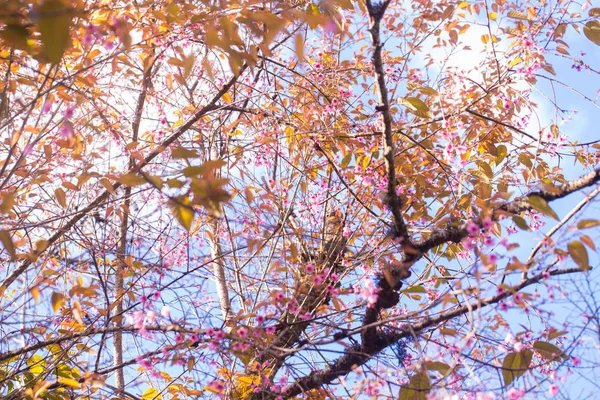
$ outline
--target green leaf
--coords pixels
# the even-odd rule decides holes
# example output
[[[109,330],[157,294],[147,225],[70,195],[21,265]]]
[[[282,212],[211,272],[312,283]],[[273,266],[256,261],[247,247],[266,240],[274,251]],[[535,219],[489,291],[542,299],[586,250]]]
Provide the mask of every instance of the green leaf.
[[[147,183],[147,182],[143,177],[136,174],[131,173],[129,174],[125,174],[121,176],[117,179],[117,181],[123,184],[131,187],[141,185]]]
[[[63,56],[65,49],[68,47],[70,38],[70,28],[72,17],[72,9],[68,8],[61,0],[47,0],[42,3],[38,10],[39,14],[39,19],[38,26],[45,55],[54,64],[59,63]]]
[[[568,244],[568,251],[570,256],[581,269],[586,271],[590,269],[589,263],[589,259],[588,254],[586,249],[582,243],[578,241],[573,241]]]
[[[504,382],[505,387],[509,385],[516,379],[524,374],[528,370],[533,354],[534,353],[530,350],[527,349],[520,352],[512,352],[507,354],[503,362],[502,370],[502,374]]]
[[[405,106],[410,110],[416,113],[418,116],[427,117],[429,116],[429,109],[423,101],[418,98],[414,97],[409,97],[407,98],[399,98],[398,103]]]
[[[151,388],[146,389],[142,395],[142,400],[148,400],[157,399],[161,399],[162,397],[159,393],[155,388],[149,387]]]
[[[529,203],[533,209],[557,220],[559,220],[558,216],[552,208],[548,204],[544,199],[538,196],[529,196],[528,199]]]
[[[182,147],[178,147],[174,149],[173,150],[171,154],[172,158],[178,159],[185,158],[195,158],[199,157],[199,155],[196,151],[187,149]]]
[[[182,188],[185,184],[186,183],[181,181],[177,179],[172,178],[174,179],[168,179],[166,182],[167,185],[171,188]]]
[[[253,358],[253,353],[251,349],[244,351],[239,350],[235,350],[236,348],[234,343],[232,343],[230,349],[231,353],[239,359],[244,365],[248,366],[252,360]]]
[[[13,48],[18,49],[29,51],[31,47],[27,41],[29,33],[26,27],[19,24],[7,24],[1,32],[0,30],[0,36],[7,44]]]
[[[598,220],[587,219],[585,220],[581,220],[577,225],[578,229],[585,229],[594,227],[600,225],[600,221]]]
[[[448,364],[441,362],[437,362],[431,361],[433,362],[427,362],[423,363],[423,366],[428,370],[433,371],[437,371],[441,373],[445,376],[449,374],[451,370],[451,368]]]
[[[563,335],[568,334],[568,331],[564,331],[552,330],[548,335],[548,339],[554,339]]]
[[[583,29],[584,33],[584,34],[590,41],[599,46],[600,46],[600,21],[596,20],[592,20],[592,21],[587,22]]]
[[[531,229],[530,228],[525,220],[521,217],[517,216],[513,216],[512,219],[515,224],[518,227],[522,230],[528,231]]]
[[[422,286],[411,286],[404,290],[402,290],[402,293],[426,293],[426,289]]]
[[[189,199],[185,196],[181,196],[174,199],[170,199],[168,202],[168,205],[178,222],[189,232],[191,228],[194,219],[195,213],[192,207]]]
[[[485,174],[488,179],[488,183],[493,179],[494,175],[493,171],[491,167],[488,163],[481,161],[477,161],[476,163],[479,170]]]
[[[341,168],[344,169],[348,166],[352,158],[353,153],[347,153],[343,158],[341,164]]]
[[[496,158],[495,160],[495,164],[498,165],[506,158],[507,154],[507,147],[504,145],[499,145],[496,150],[497,152]]]
[[[566,354],[556,346],[550,343],[542,341],[537,341],[532,345],[544,359],[551,361],[557,361],[561,359],[568,359],[568,356],[564,355]]]
[[[526,167],[531,169],[533,166],[531,159],[527,154],[523,153],[521,153],[518,158],[518,161]]]
[[[490,180],[488,176],[481,170],[477,169],[478,170],[472,169],[469,172],[474,176],[476,177],[482,182],[486,184],[490,184]]]
[[[399,394],[399,400],[427,400],[427,396],[431,389],[431,385],[429,377],[426,372],[419,372],[412,376],[409,383],[407,387],[402,387]]]

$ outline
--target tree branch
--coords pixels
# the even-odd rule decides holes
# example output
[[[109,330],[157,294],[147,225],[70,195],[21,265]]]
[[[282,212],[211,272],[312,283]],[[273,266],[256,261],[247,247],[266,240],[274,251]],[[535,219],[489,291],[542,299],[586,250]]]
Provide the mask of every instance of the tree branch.
[[[209,112],[218,109],[217,103],[231,88],[236,83],[238,78],[246,70],[247,66],[245,63],[240,69],[239,74],[232,77],[215,95],[209,103],[197,112],[184,124],[174,133],[166,139],[154,150],[133,168],[131,168],[125,173],[134,173],[138,172],[147,165],[176,141],[198,121]],[[55,243],[78,222],[91,211],[102,205],[108,199],[112,193],[123,185],[118,182],[112,185],[111,190],[106,190],[95,199],[77,213],[53,234],[47,241],[46,249],[51,247]],[[27,270],[34,262],[33,258],[26,258],[0,285],[0,297],[3,295],[7,288]],[[37,258],[44,252],[35,250],[32,254]]]
[[[392,344],[403,338],[411,336],[433,326],[473,311],[496,303],[531,285],[539,282],[544,276],[544,272],[527,279],[523,279],[517,286],[484,300],[462,306],[436,317],[428,318],[412,326],[408,329],[390,333],[383,333],[376,328],[392,320],[379,320],[381,308],[394,306],[399,300],[399,296],[385,284],[385,279],[381,276],[379,284],[382,289],[379,295],[385,295],[385,305],[379,300],[375,307],[367,308],[361,329],[362,343],[358,349],[350,349],[341,357],[329,366],[321,370],[311,372],[310,374],[297,380],[285,389],[282,396],[288,398],[329,383],[341,376],[345,375],[358,366],[363,365],[380,352]],[[532,209],[529,199],[534,195],[550,201],[565,197],[575,192],[600,182],[600,168],[575,179],[565,183],[557,188],[535,191],[500,205],[494,208],[493,218],[498,219],[502,214],[509,213],[515,214]],[[418,260],[426,252],[439,245],[450,242],[458,243],[468,236],[467,222],[459,226],[433,232],[428,238],[412,243],[419,252],[416,256],[412,254],[406,254],[404,258],[409,258],[411,262]],[[549,271],[552,276],[581,272],[580,268],[573,268],[563,270]]]
[[[401,200],[396,191],[395,153],[392,128],[392,118],[390,112],[389,102],[382,59],[381,51],[383,47],[380,36],[380,24],[390,0],[377,4],[373,4],[371,0],[367,0],[366,4],[370,20],[370,31],[373,47],[372,62],[375,70],[376,78],[376,84],[379,94],[379,103],[376,109],[382,116],[384,125],[384,129],[382,137],[382,144],[385,162],[385,166],[387,177],[387,191],[385,197],[385,202],[388,206],[393,216],[395,227],[397,237],[406,242],[410,242],[406,226],[401,211],[403,205]]]
[[[385,333],[378,331],[371,343],[364,343],[357,349],[350,349],[342,356],[325,368],[314,371],[307,375],[298,379],[283,390],[280,395],[284,398],[290,398],[332,382],[336,379],[347,374],[356,368],[365,364],[377,354],[401,339],[411,337],[439,324],[468,313],[497,303],[511,296],[515,293],[544,279],[545,274],[541,273],[525,280],[509,290],[507,290],[483,300],[467,304],[445,313],[425,319],[404,329],[398,328],[395,332]],[[584,272],[579,268],[572,268],[568,269],[551,271],[548,273],[553,276]],[[395,319],[380,320],[380,326]]]
[[[122,217],[120,227],[120,237],[117,252],[117,256],[119,263],[115,272],[115,279],[114,300],[116,303],[114,310],[116,317],[113,322],[117,326],[122,326],[123,322],[123,312],[124,276],[126,272],[127,243],[131,200],[131,186],[126,186],[124,192],[124,200],[122,210]],[[138,139],[141,120],[149,89],[151,88],[152,83],[151,79],[153,71],[154,63],[145,69],[142,80],[142,87],[138,99],[132,125],[132,135],[131,142],[136,142]],[[121,331],[115,331],[113,342],[114,365],[121,365],[123,362],[123,339]],[[117,369],[115,377],[115,384],[118,392],[125,392],[125,379],[123,369]],[[128,165],[130,170],[135,168],[136,160],[134,157],[130,156]]]

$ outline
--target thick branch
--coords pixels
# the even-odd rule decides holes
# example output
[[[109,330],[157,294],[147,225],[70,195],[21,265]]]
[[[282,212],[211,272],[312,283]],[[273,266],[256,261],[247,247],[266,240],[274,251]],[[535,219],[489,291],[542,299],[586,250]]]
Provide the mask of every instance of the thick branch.
[[[306,314],[314,315],[319,307],[330,303],[331,293],[326,289],[330,286],[336,286],[338,282],[331,280],[332,272],[340,273],[339,263],[345,251],[346,241],[342,234],[344,223],[341,215],[335,213],[328,217],[324,227],[324,240],[315,261],[317,272],[322,273],[329,269],[329,274],[323,283],[318,285],[311,281],[312,275],[305,275],[299,280],[294,299],[297,303],[299,309],[295,311],[285,311],[278,321],[278,335],[275,341],[257,358],[261,364],[267,362],[272,376],[276,374],[291,353],[281,354],[278,349],[289,349],[300,343],[303,334],[311,321],[303,318]],[[262,397],[257,394],[258,398]]]
[[[434,327],[444,322],[499,302],[511,296],[515,293],[544,279],[545,274],[541,273],[522,282],[511,289],[507,290],[483,300],[459,307],[451,311],[440,314],[436,317],[427,318],[418,323],[411,325],[410,329],[400,329],[396,331],[384,334],[379,331],[370,343],[363,343],[360,348],[347,350],[345,354],[324,369],[313,371],[308,375],[298,379],[284,390],[281,395],[284,398],[290,398],[332,382],[336,379],[347,374],[356,368],[365,364],[374,356],[399,340],[418,334],[429,328]],[[578,268],[550,271],[549,274],[553,276],[584,272]],[[383,320],[379,322],[383,324],[388,321]]]
[[[600,182],[600,167],[572,181],[569,181],[561,185],[556,188],[534,191],[498,206],[494,208],[493,218],[497,219],[501,215],[506,213],[513,214],[518,214],[532,209],[529,199],[534,196],[540,197],[548,202],[562,198],[587,187],[589,187]],[[466,222],[459,226],[433,232],[430,236],[414,243],[414,246],[423,254],[435,247],[442,244],[450,242],[458,243],[468,236],[467,227]]]
[[[390,112],[389,102],[382,59],[381,51],[383,47],[380,36],[380,23],[384,15],[386,9],[390,1],[388,0],[378,4],[373,4],[371,0],[367,0],[366,4],[370,20],[370,26],[369,30],[374,48],[372,58],[372,62],[375,70],[376,78],[376,84],[379,94],[379,104],[375,109],[382,114],[384,126],[384,130],[382,138],[382,142],[387,178],[387,192],[385,196],[386,203],[389,207],[393,217],[397,236],[405,241],[409,241],[407,229],[401,211],[403,205],[401,200],[396,191],[396,178],[394,154],[395,154],[392,129],[392,118]]]
[[[392,333],[384,334],[376,328],[386,322],[379,319],[381,306],[378,302],[375,308],[367,308],[361,329],[362,343],[359,349],[350,350],[328,367],[311,373],[297,380],[284,391],[283,398],[288,398],[329,383],[341,376],[345,375],[353,369],[366,363],[378,353],[399,340],[477,309],[494,304],[531,285],[539,282],[545,274],[541,273],[531,278],[522,280],[520,284],[487,299],[459,307],[453,310],[425,320],[411,326],[410,330],[400,330]],[[495,208],[493,216],[497,218],[504,213],[517,213],[533,209],[528,199],[532,196],[537,196],[549,201],[565,197],[575,192],[600,182],[600,168],[575,180],[567,182],[557,188],[550,190],[539,190],[505,203]],[[439,245],[449,242],[458,243],[468,235],[466,222],[459,226],[433,232],[429,237],[414,243],[415,248],[422,254]],[[565,270],[549,271],[550,275],[558,275],[581,272],[580,268],[574,268]],[[388,296],[393,292],[385,284],[381,293]],[[415,254],[408,254],[404,257],[410,257],[414,263]],[[397,303],[398,299],[396,296],[392,302]]]

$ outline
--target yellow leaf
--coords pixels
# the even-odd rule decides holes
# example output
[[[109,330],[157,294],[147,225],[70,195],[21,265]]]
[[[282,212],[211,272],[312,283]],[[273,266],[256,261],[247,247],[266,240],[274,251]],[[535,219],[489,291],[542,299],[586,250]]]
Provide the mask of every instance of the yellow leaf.
[[[48,245],[48,241],[43,239],[40,239],[35,242],[35,251],[37,254],[41,254],[42,253],[47,249]]]
[[[121,176],[117,179],[117,181],[125,185],[130,186],[136,186],[141,185],[147,183],[147,181],[142,177],[136,174],[131,173],[129,174],[125,174]]]
[[[296,55],[299,61],[302,61],[304,58],[304,45],[305,47],[304,40],[304,36],[301,34],[297,34],[295,37],[295,43],[294,41]]]
[[[193,221],[195,214],[190,202],[189,197],[181,196],[176,198],[168,200],[168,205],[178,222],[188,231],[190,231]]]
[[[594,227],[600,225],[600,221],[599,220],[587,219],[585,220],[581,220],[577,225],[578,229],[585,229]]]
[[[54,64],[59,63],[63,55],[65,50],[69,44],[70,34],[70,28],[72,16],[72,11],[62,0],[47,0],[42,3],[38,10],[39,14],[39,19],[38,26],[45,55]]]
[[[80,385],[78,381],[74,379],[66,378],[65,378],[62,377],[57,379],[58,383],[60,383],[73,388],[78,389],[79,389]]]
[[[30,289],[30,292],[32,296],[36,302],[37,303],[39,303],[39,296],[40,292],[38,287],[34,287]]]
[[[526,20],[530,19],[526,15],[519,11],[513,10],[512,10],[507,13],[507,16],[510,18],[525,20]]]
[[[596,20],[592,20],[592,21],[587,22],[583,29],[584,33],[584,34],[590,41],[599,46],[600,46],[600,21]]]
[[[197,58],[191,55],[186,57],[185,57],[183,61],[184,73],[184,79],[188,78],[193,68]]]
[[[590,248],[596,251],[596,247],[594,242],[590,237],[586,235],[582,235],[580,238],[581,241]]]
[[[448,328],[442,328],[441,327],[440,332],[442,335],[452,336],[456,336],[458,333],[456,330]]]
[[[141,398],[144,400],[161,399],[162,397],[157,390],[151,387],[150,387],[143,393]]]
[[[57,312],[63,304],[64,302],[64,295],[56,292],[53,292],[51,296],[51,301],[54,313],[55,312]]]
[[[173,150],[171,156],[176,159],[186,158],[194,158],[199,157],[198,153],[196,151],[187,149],[183,147],[178,147],[174,149]]]
[[[8,254],[10,255],[11,261],[15,261],[16,258],[15,247],[13,243],[10,235],[7,231],[3,230],[0,230],[0,240]]]
[[[31,357],[27,360],[27,364],[29,368],[30,372],[36,375],[40,375],[45,372],[46,363],[43,357],[41,356],[36,354]]]
[[[0,213],[2,213],[6,214],[10,212],[15,203],[15,197],[16,197],[14,193],[7,193],[2,197],[2,201],[0,204]]]
[[[210,386],[205,386],[204,389],[205,390],[212,393],[217,394],[222,394],[222,391],[215,388],[216,387]]]
[[[63,208],[67,208],[66,195],[63,189],[59,187],[55,191],[55,195],[58,202]]]
[[[509,69],[516,65],[522,62],[524,60],[520,57],[518,57],[514,59],[508,64]]]

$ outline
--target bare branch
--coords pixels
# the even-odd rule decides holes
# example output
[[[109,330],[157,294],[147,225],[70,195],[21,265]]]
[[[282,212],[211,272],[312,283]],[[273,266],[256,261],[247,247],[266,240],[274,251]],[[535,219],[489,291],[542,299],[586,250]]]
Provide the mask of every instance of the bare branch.
[[[236,83],[238,78],[245,70],[248,67],[245,65],[241,67],[239,74],[234,76],[219,90],[208,104],[203,107],[197,112],[184,124],[174,133],[166,139],[153,151],[134,167],[129,169],[126,173],[136,173],[146,166],[159,155],[163,152],[186,132],[198,121],[205,115],[211,111],[218,109],[217,103],[231,88]],[[123,185],[118,182],[112,185],[111,190],[106,190],[94,200],[78,212],[48,239],[46,249],[51,247],[55,243],[78,222],[86,215],[106,202],[112,193]],[[32,258],[26,258],[0,285],[0,296],[2,296],[6,289],[28,269],[34,262]],[[33,256],[38,257],[43,253],[36,250]]]

